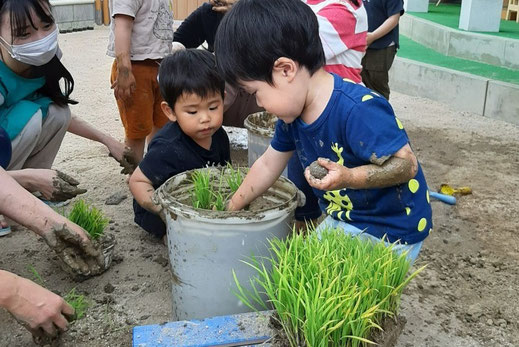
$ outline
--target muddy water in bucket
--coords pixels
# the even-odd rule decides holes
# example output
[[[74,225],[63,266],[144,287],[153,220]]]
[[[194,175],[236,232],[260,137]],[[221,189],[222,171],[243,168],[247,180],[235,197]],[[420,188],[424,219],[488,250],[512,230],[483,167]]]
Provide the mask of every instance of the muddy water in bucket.
[[[264,153],[270,144],[271,141],[274,134],[275,126],[278,118],[273,114],[264,111],[251,114],[245,119],[244,124],[248,131],[248,163],[249,167]],[[287,170],[286,167],[282,173],[283,176],[287,177]]]
[[[241,284],[248,284],[251,276],[255,274],[252,268],[241,262],[253,254],[257,257],[268,256],[267,240],[273,237],[286,238],[291,230],[290,226],[297,203],[297,191],[295,186],[282,176],[272,188],[253,204],[250,211],[242,211],[232,212],[195,209],[190,204],[193,187],[191,180],[192,170],[171,178],[156,191],[155,197],[166,209],[168,245],[172,275],[173,319],[180,320],[198,319],[215,316],[247,312],[251,310],[240,302],[232,292],[235,288],[232,271],[234,270]],[[220,169],[211,169],[213,182],[218,180]]]

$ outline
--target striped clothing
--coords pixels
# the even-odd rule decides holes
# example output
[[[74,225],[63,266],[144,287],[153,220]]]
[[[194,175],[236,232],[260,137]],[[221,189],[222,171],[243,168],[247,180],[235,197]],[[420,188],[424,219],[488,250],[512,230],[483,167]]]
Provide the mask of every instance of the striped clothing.
[[[360,74],[362,69],[361,61],[366,49],[366,38],[368,27],[367,14],[361,0],[358,7],[348,0],[302,0],[312,8],[317,17],[319,25],[319,33],[326,59],[325,71],[336,73],[343,78],[347,78],[357,83],[362,81]]]

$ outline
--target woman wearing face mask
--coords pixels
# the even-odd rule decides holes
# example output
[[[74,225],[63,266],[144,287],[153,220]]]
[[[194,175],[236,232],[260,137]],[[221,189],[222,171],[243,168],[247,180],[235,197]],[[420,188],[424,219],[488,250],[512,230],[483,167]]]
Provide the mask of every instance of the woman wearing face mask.
[[[12,144],[12,156],[8,168],[10,175],[29,191],[39,191],[46,200],[65,200],[82,192],[72,190],[70,195],[62,195],[55,183],[59,179],[57,171],[50,169],[67,130],[79,135],[105,144],[114,158],[119,162],[124,161],[125,150],[124,145],[110,136],[99,131],[78,118],[72,116],[68,105],[78,103],[70,98],[74,85],[72,76],[59,60],[60,52],[57,39],[58,29],[51,14],[49,0],[0,0],[0,124],[7,132]],[[5,222],[0,221],[1,226],[5,228]]]

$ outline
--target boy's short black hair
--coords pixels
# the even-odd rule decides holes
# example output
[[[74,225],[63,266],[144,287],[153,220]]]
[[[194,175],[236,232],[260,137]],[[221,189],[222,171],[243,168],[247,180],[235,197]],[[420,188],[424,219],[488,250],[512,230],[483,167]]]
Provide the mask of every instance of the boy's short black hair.
[[[224,79],[220,76],[216,68],[215,58],[213,54],[207,51],[200,49],[189,49],[177,51],[163,59],[159,69],[159,84],[161,95],[168,105],[173,109],[178,98],[184,93],[193,93],[203,98],[207,97],[211,93],[220,93],[224,98],[225,83]]]
[[[246,81],[262,81],[272,84],[272,71],[275,61],[281,57],[290,58],[306,68],[312,74],[325,64],[325,57],[319,35],[319,29],[316,16],[309,6],[299,0],[239,0],[221,21],[215,39],[215,51],[218,69],[227,82],[236,87],[239,80]]]

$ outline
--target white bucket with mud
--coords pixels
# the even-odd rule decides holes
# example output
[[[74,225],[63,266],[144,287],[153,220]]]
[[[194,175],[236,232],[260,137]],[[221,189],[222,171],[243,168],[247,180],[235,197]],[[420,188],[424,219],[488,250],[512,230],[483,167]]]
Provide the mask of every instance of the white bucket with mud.
[[[278,119],[275,115],[264,111],[251,114],[245,119],[244,124],[245,127],[248,131],[248,164],[250,168],[256,160],[266,151],[273,137],[276,123]],[[287,177],[287,169],[286,167],[281,175]]]
[[[166,210],[167,233],[170,262],[173,276],[172,281],[173,320],[203,319],[208,317],[241,313],[251,311],[247,306],[243,305],[233,292],[236,288],[233,276],[233,269],[240,283],[250,290],[249,280],[255,273],[251,267],[243,263],[253,255],[260,258],[269,256],[268,240],[274,237],[283,239],[289,235],[294,211],[297,205],[297,188],[287,179],[282,177],[263,195],[250,205],[250,210],[234,211],[236,212],[204,210],[192,207],[191,201],[193,188],[192,170],[172,177],[157,190],[154,197]],[[212,183],[216,183],[222,169],[210,168]]]

